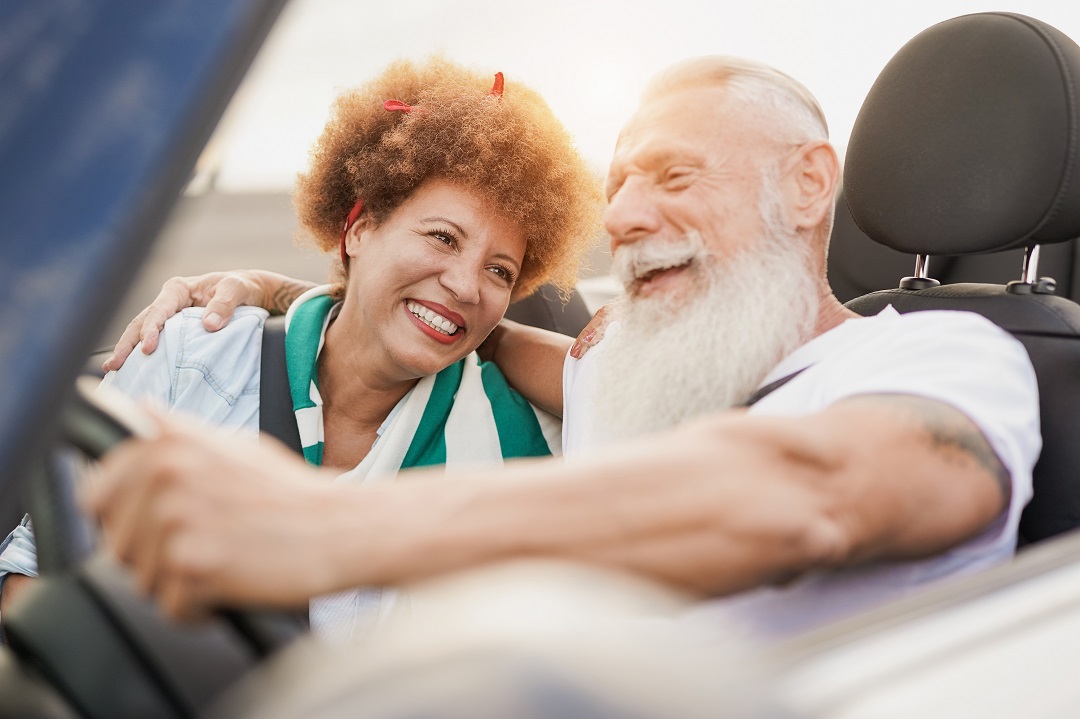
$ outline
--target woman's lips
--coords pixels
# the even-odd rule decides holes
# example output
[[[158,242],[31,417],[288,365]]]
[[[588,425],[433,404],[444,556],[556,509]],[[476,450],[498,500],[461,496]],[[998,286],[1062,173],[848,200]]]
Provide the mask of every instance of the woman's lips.
[[[411,301],[421,305],[429,309],[458,326],[460,328],[464,328],[465,320],[461,315],[438,303],[412,299]]]
[[[452,344],[464,335],[464,320],[460,315],[436,303],[407,299],[402,304],[414,323],[422,331],[430,337],[443,344]]]

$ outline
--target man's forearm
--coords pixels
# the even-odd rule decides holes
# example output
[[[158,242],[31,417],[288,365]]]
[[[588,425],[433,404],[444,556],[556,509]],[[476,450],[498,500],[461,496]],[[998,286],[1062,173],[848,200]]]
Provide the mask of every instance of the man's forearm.
[[[264,291],[264,299],[263,308],[276,315],[284,314],[295,299],[308,290],[316,286],[315,283],[296,279],[277,273],[259,270],[253,271]]]
[[[751,417],[735,412],[710,418],[582,460],[518,462],[501,471],[463,480],[431,474],[428,481],[404,481],[391,485],[356,489],[351,501],[338,507],[338,536],[350,536],[334,548],[336,564],[354,572],[340,584],[395,584],[472,565],[514,557],[546,556],[613,566],[705,594],[725,594],[768,583],[783,582],[804,572],[878,559],[900,559],[930,555],[976,534],[1002,511],[1003,500],[992,468],[966,446],[970,440],[942,442],[942,436],[982,438],[961,413],[939,402],[887,397],[844,402],[816,415],[801,418]]]
[[[556,557],[616,567],[648,576],[683,589],[717,595],[788,577],[794,568],[807,569],[833,560],[832,526],[824,521],[818,496],[803,483],[751,479],[757,474],[779,476],[775,469],[782,456],[749,450],[746,437],[720,450],[737,466],[718,465],[715,429],[700,426],[657,436],[581,462],[536,461],[511,464],[502,472],[464,480],[435,475],[392,485],[354,488],[351,500],[338,504],[335,535],[347,537],[332,548],[336,567],[351,567],[351,576],[337,578],[341,584],[397,584],[464,567],[514,557]]]
[[[180,615],[224,604],[294,606],[316,595],[362,585],[392,585],[506,558],[552,557],[610,566],[705,594],[724,594],[789,579],[803,572],[866,561],[923,557],[955,545],[985,528],[1006,507],[993,460],[977,427],[959,411],[941,402],[882,395],[840,402],[825,411],[799,418],[749,416],[742,412],[721,413],[581,459],[514,462],[502,469],[445,476],[442,468],[403,473],[396,482],[352,485],[312,482],[314,471],[281,446],[246,447],[177,423],[163,423],[157,439],[122,443],[105,457],[86,502],[102,523],[107,543],[135,572],[140,585],[159,594],[167,611]]]

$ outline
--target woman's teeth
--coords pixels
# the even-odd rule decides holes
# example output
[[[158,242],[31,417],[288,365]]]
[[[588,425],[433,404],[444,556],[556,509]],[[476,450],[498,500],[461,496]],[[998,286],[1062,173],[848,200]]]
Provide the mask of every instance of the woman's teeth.
[[[411,301],[407,301],[407,308],[411,312],[419,319],[432,328],[444,334],[451,335],[457,331],[458,326],[445,318],[422,305]]]

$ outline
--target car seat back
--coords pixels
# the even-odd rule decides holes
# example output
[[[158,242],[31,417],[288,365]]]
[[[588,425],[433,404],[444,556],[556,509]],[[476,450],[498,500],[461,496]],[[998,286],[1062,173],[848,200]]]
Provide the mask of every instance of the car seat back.
[[[1021,519],[1021,541],[1036,541],[1080,526],[1080,451],[1074,415],[1080,404],[1080,304],[1053,294],[1053,283],[1038,279],[1040,247],[1068,243],[1080,233],[1080,47],[1061,32],[1041,21],[1011,13],[978,13],[940,23],[918,35],[897,53],[874,83],[856,121],[844,165],[844,192],[852,221],[869,239],[893,251],[916,255],[916,272],[895,287],[853,299],[847,306],[862,314],[871,314],[891,303],[900,313],[928,309],[953,309],[979,312],[1016,336],[1027,348],[1039,380],[1043,449],[1034,474],[1034,497]],[[1004,284],[941,284],[927,273],[927,257],[952,256],[954,262],[974,266],[988,253],[1022,253],[1015,280]],[[1061,260],[1071,270],[1073,258]],[[1072,294],[1072,272],[1066,279]]]
[[[828,255],[828,279],[834,293],[842,303],[871,292],[896,287],[899,279],[913,272],[915,261],[914,255],[897,251],[873,241],[854,224],[842,189],[837,199]],[[1024,263],[1024,247],[995,253],[971,255],[935,255],[929,259],[928,275],[944,285],[971,282],[1005,284],[1019,277]],[[1080,253],[1076,251],[1077,239],[1067,242],[1042,246],[1038,265],[1039,275],[1055,279],[1054,294],[1080,302]]]

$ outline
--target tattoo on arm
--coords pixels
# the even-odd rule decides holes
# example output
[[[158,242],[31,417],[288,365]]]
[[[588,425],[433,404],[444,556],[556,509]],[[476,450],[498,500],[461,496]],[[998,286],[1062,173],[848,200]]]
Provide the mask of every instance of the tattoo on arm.
[[[275,315],[284,314],[295,299],[303,293],[316,285],[314,283],[295,280],[288,280],[276,288],[270,300],[269,305],[266,309]]]
[[[965,415],[955,408],[940,401],[915,396],[901,395],[876,395],[865,399],[884,402],[907,413],[924,429],[933,448],[952,461],[958,461],[957,452],[974,461],[994,479],[1007,503],[1011,495],[1011,475],[978,427]]]

